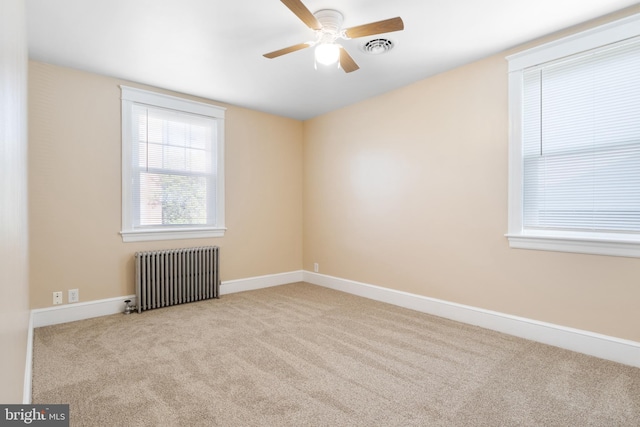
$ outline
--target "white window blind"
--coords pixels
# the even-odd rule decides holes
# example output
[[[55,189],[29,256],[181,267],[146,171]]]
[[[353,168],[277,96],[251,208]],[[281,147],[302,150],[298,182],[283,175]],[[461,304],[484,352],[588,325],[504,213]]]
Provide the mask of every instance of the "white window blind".
[[[619,233],[640,233],[640,39],[636,38],[605,46],[526,69],[523,73],[523,117],[522,121],[523,165],[523,228],[531,230],[562,230]]]
[[[137,241],[212,237],[222,237],[226,229],[224,223],[224,109],[216,106],[139,89],[121,86],[122,92],[122,237],[125,242]]]
[[[133,123],[134,141],[132,157],[135,171],[134,200],[133,207],[136,228],[146,226],[215,225],[216,221],[215,215],[216,163],[216,120],[209,117],[157,108],[139,104],[133,104]]]
[[[508,238],[510,247],[515,248],[632,257],[640,257],[640,70],[640,14],[635,14],[507,56],[509,64],[509,159]]]

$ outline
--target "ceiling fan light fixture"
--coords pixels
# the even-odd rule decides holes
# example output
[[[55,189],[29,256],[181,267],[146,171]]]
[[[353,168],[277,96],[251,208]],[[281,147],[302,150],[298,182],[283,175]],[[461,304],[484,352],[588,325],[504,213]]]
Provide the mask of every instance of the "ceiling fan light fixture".
[[[301,50],[311,46],[315,46],[314,57],[314,68],[318,70],[318,63],[325,66],[337,64],[337,68],[343,69],[345,73],[350,73],[360,68],[344,47],[335,42],[339,39],[347,40],[403,30],[405,25],[400,17],[392,18],[347,28],[342,28],[343,16],[339,11],[331,9],[322,9],[313,13],[303,4],[302,0],[280,0],[284,5],[292,12],[308,27],[316,33],[315,41],[302,43],[264,54],[263,56],[270,59]],[[366,47],[374,54],[382,53],[390,49],[392,45],[390,41],[385,44]]]
[[[323,65],[331,65],[337,63],[339,59],[340,55],[340,46],[334,43],[321,43],[316,46],[315,51],[315,58],[317,62]]]

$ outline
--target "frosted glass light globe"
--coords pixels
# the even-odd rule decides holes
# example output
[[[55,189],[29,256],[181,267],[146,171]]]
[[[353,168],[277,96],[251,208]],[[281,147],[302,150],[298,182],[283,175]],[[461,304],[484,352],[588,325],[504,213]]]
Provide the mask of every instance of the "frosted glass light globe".
[[[317,45],[315,49],[315,58],[318,63],[325,65],[329,65],[334,64],[339,60],[340,52],[340,48],[337,44],[329,43],[322,43]]]

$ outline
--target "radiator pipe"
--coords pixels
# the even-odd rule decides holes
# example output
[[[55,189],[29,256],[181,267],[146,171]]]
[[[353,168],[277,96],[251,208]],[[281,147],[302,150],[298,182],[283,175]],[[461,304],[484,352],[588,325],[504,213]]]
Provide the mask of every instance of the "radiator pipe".
[[[125,305],[124,314],[129,314],[136,310],[136,306],[131,303],[131,299],[130,301],[129,299],[124,301]]]

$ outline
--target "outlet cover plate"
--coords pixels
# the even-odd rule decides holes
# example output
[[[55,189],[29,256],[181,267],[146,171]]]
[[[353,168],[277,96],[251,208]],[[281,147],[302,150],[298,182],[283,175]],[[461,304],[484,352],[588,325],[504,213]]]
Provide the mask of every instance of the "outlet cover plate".
[[[53,304],[56,305],[62,304],[62,291],[56,291],[58,292],[53,292]]]
[[[68,291],[68,302],[70,303],[74,303],[79,301],[79,290],[77,289],[73,289]]]

